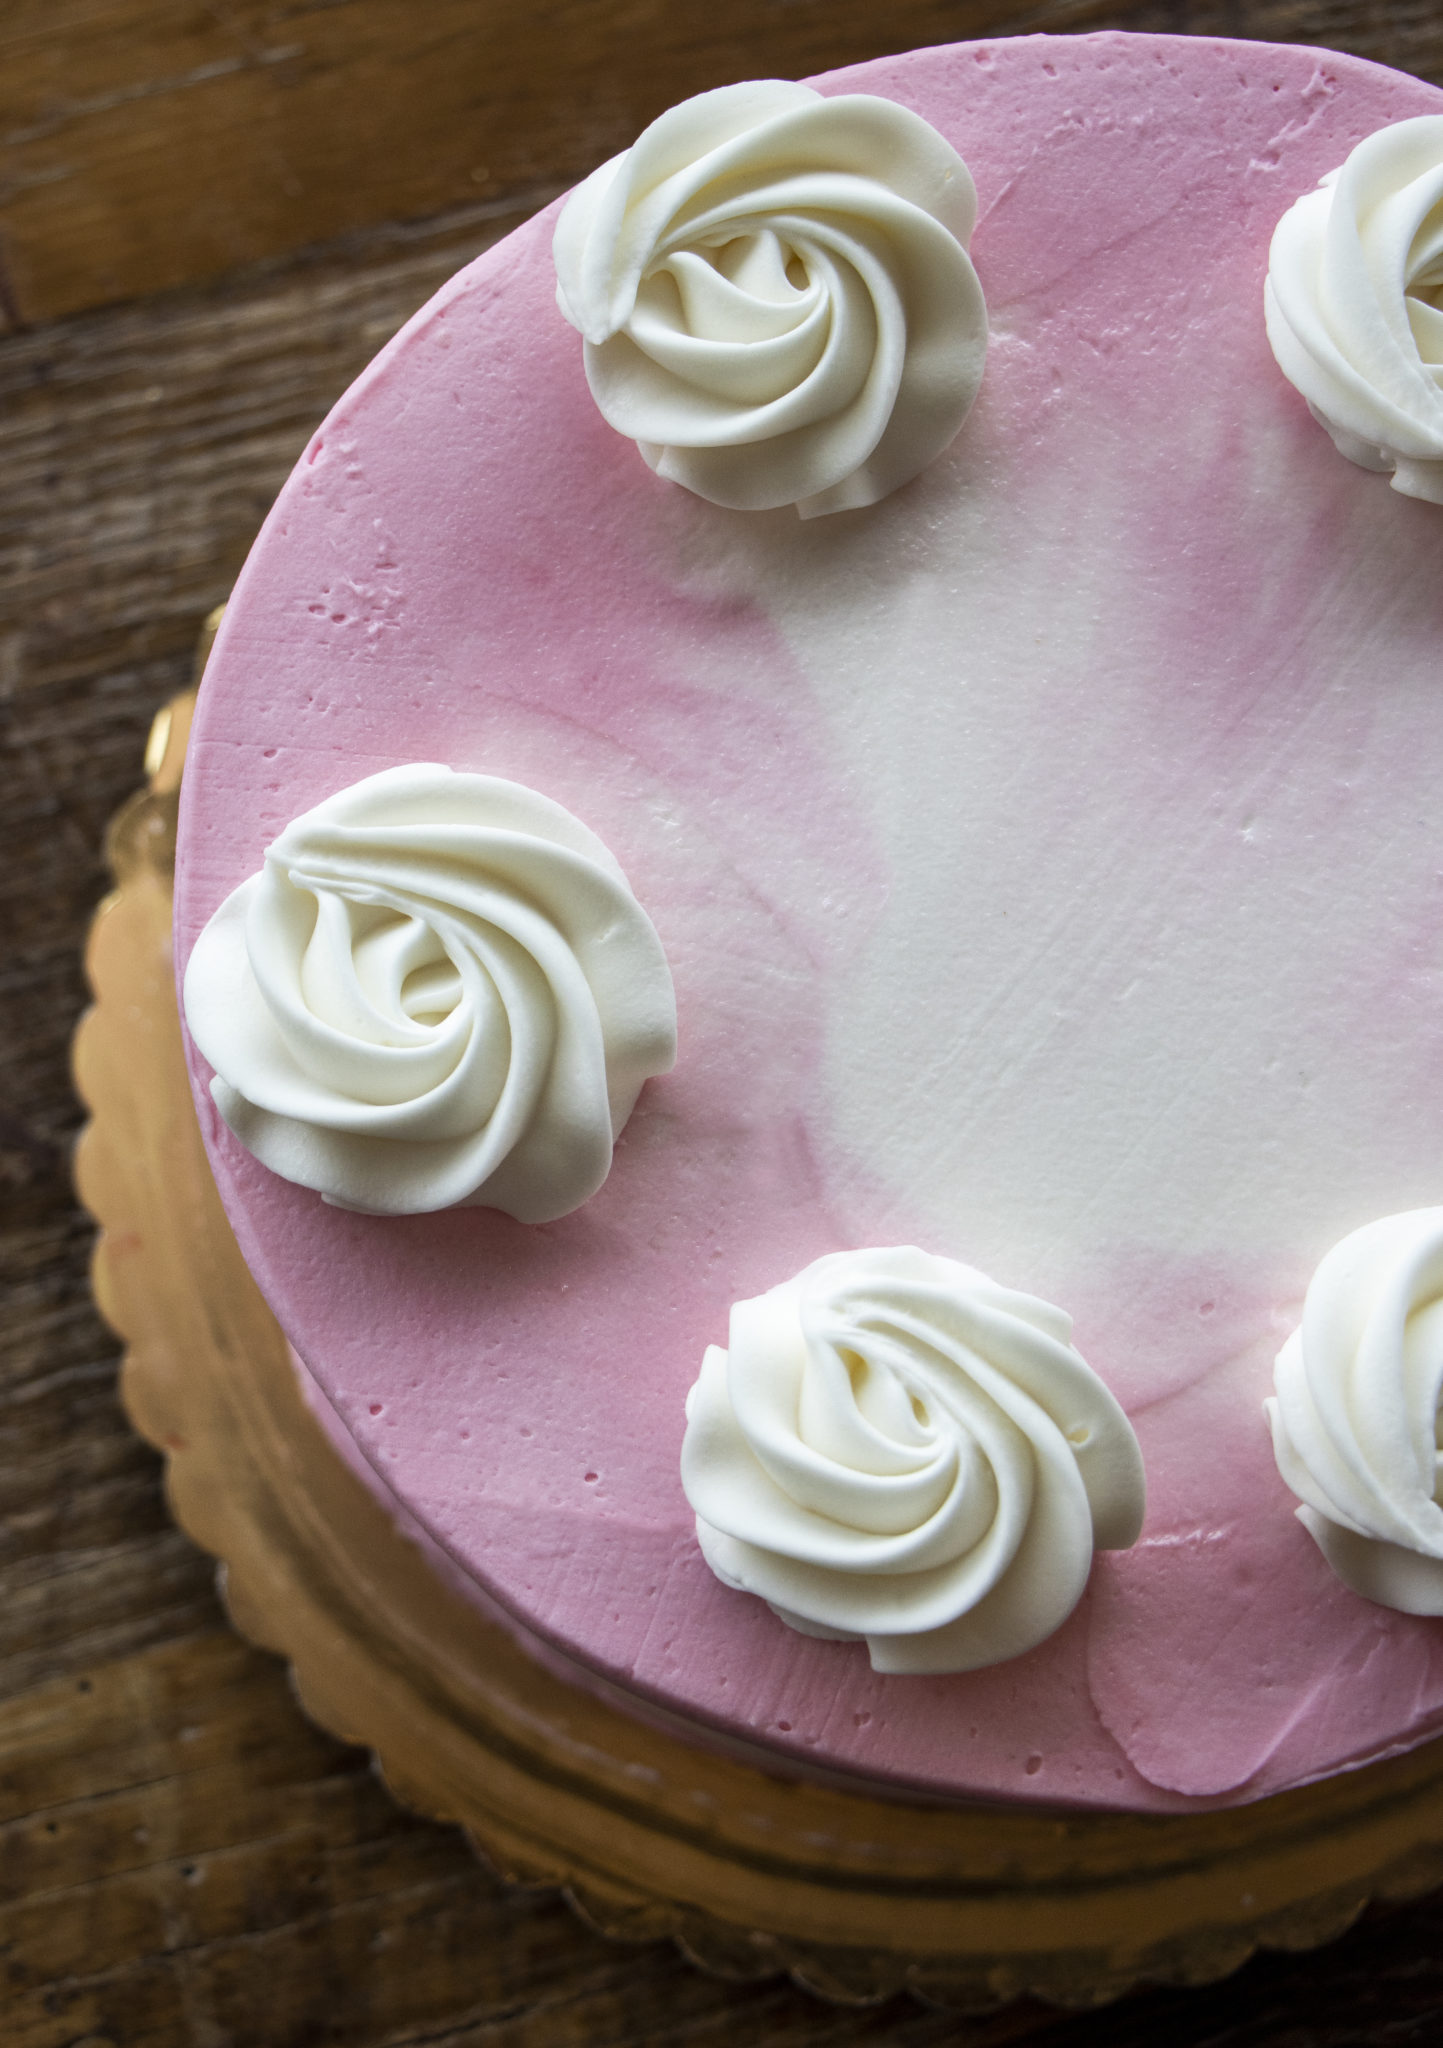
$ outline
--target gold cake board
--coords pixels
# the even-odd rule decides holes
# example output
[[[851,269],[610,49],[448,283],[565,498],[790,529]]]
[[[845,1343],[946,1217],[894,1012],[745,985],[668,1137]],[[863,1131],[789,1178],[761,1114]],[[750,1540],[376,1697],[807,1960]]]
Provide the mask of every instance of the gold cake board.
[[[1189,1816],[1069,1814],[906,1804],[783,1778],[657,1732],[548,1673],[439,1578],[334,1449],[301,1396],[281,1334],[244,1266],[210,1176],[187,1087],[171,971],[171,885],[177,798],[193,694],[161,712],[146,759],[151,783],[114,820],[108,847],[117,887],[97,912],[86,956],[95,1000],[75,1039],[76,1082],[91,1114],[76,1160],[80,1195],[100,1225],[93,1280],[101,1311],[127,1344],[122,1392],[137,1429],[167,1456],[170,1499],[181,1527],[224,1564],[225,1599],[241,1632],[290,1660],[304,1707],[325,1729],[374,1750],[392,1790],[411,1808],[459,1824],[506,1879],[561,1887],[598,1928],[624,1938],[674,1937],[705,1966],[742,1977],[784,1971],[833,1999],[873,1999],[906,1987],[941,2005],[976,2010],[1026,1994],[1080,2006],[1116,1995],[1140,1980],[1195,1984],[1225,1975],[1259,1945],[1305,1948],[1343,1930],[1369,1900],[1407,1898],[1443,1881],[1443,1743],[1241,1808]]]

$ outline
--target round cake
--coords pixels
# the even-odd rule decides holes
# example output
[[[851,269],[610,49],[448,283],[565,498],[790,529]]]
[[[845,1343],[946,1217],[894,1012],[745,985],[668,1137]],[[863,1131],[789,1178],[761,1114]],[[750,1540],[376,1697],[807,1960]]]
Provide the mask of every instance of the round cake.
[[[1320,1264],[1356,1231],[1443,1200],[1443,834],[1443,518],[1418,449],[1351,426],[1346,403],[1294,388],[1287,275],[1263,298],[1278,221],[1380,129],[1443,112],[1443,92],[1358,60],[1303,48],[1113,34],[962,44],[815,79],[823,100],[870,94],[926,121],[976,181],[976,220],[950,217],[987,301],[987,355],[941,349],[933,451],[852,482],[748,505],[731,473],[609,423],[624,408],[577,311],[553,207],[460,273],[384,350],[312,439],[243,571],[207,669],[187,761],[176,882],[177,964],[289,826],[367,778],[422,763],[535,791],[620,870],[663,950],[675,998],[675,1065],[653,1014],[604,1179],[565,1213],[530,1221],[480,1200],[405,1214],[361,1213],[261,1164],[217,1107],[211,1063],[189,1047],[207,1152],[242,1248],[337,1442],[444,1570],[544,1656],[707,1738],[908,1794],[1163,1811],[1249,1800],[1414,1745],[1443,1725],[1443,1625],[1359,1590],[1298,1510],[1302,1429],[1281,1376],[1282,1450],[1263,1411]],[[680,1472],[689,1393],[733,1315],[839,1252],[911,1246],[1061,1312],[1073,1345],[1128,1420],[1147,1482],[1141,1535],[1096,1551],[1081,1599],[1042,1642],[977,1670],[877,1670],[864,1642],[822,1639],[712,1570]],[[1418,295],[1425,321],[1443,280],[1443,216]]]

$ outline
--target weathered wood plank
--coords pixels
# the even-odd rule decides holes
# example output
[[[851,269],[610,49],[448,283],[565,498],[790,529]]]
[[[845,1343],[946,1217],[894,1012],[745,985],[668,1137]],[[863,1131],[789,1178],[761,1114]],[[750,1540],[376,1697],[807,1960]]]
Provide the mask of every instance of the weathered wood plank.
[[[1043,7],[1021,0],[734,0],[719,10],[676,0],[349,0],[238,0],[225,7],[197,7],[188,0],[13,0],[0,21],[0,226],[10,318],[35,322],[220,274],[385,220],[421,218],[478,198],[517,194],[548,181],[568,182],[620,148],[664,106],[705,87],[752,75],[797,75],[927,43],[1044,25],[1081,28],[1110,24],[1329,42],[1435,77],[1443,70],[1443,27],[1430,0],[1379,9],[1358,0],[1270,0],[1244,11],[1232,0],[1145,0],[1130,7],[1075,0]]]
[[[26,1813],[0,1827],[0,1897],[20,1901],[68,1899],[80,1888],[171,1863],[287,1837],[342,1847],[400,1827],[399,1813],[376,1779],[349,1751],[332,1771],[329,1758],[294,1741],[288,1708],[267,1746],[285,1773],[279,1783],[239,1751],[202,1768],[178,1770],[115,1790],[105,1788]],[[191,1761],[178,1749],[176,1762]]]
[[[610,153],[670,98],[757,69],[805,68],[814,49],[852,53],[938,38],[955,30],[966,10],[937,0],[900,0],[885,28],[860,0],[779,8],[754,0],[715,12],[634,0],[538,7],[523,0],[436,0],[420,9],[403,0],[340,0],[342,4],[197,8],[179,0],[113,0],[107,5],[13,8],[0,44],[0,126],[9,159],[2,219],[18,310],[32,321],[191,280],[383,219],[435,213],[470,197],[519,191],[544,174],[574,175]]]
[[[505,1895],[468,1857],[455,1835],[402,1815],[356,1755],[301,1722],[275,1663],[225,1635],[212,1635],[140,1654],[0,1706],[0,1797],[12,1815],[0,1828],[1,1957],[5,1957],[7,2048],[56,2048],[83,2035],[120,2042],[386,2041],[464,2022],[473,2039],[633,2041],[641,2012],[666,2013],[679,2038],[726,2040],[740,2016],[782,2024],[777,2039],[875,2039],[873,2016],[828,2014],[783,1985],[726,1988],[694,1975],[669,1951],[618,1949],[585,1933],[556,1900]],[[955,2037],[955,2023],[894,2006],[888,2037],[910,2045]],[[1019,2038],[1024,2015],[1014,2014],[978,2042]]]

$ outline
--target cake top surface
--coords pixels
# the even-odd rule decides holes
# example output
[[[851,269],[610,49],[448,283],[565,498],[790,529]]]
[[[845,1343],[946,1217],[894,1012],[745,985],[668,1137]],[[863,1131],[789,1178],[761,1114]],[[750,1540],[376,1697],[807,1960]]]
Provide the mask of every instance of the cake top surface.
[[[561,1221],[531,1228],[485,1208],[388,1219],[341,1212],[262,1169],[220,1124],[191,1050],[207,1147],[244,1252],[294,1346],[377,1478],[470,1578],[544,1640],[644,1698],[802,1761],[951,1793],[1150,1808],[1256,1795],[1417,1739],[1443,1722],[1443,1635],[1340,1586],[1295,1518],[1260,1411],[1311,1272],[1332,1243],[1369,1219],[1439,1199],[1443,880],[1433,802],[1443,764],[1441,515],[1340,458],[1271,359],[1261,310],[1270,236],[1282,212],[1382,124],[1443,110],[1443,93],[1357,60],[1299,48],[1114,35],[972,44],[882,61],[815,81],[911,107],[960,150],[978,187],[974,257],[992,324],[983,387],[959,437],[921,476],[879,504],[818,519],[725,510],[654,476],[591,401],[576,335],[555,309],[550,210],[458,275],[387,347],[314,436],[241,576],[208,670],[187,765],[177,899],[177,957],[298,812],[395,763],[437,761],[540,789],[600,836],[657,926],[676,983],[678,1065],[644,1088],[599,1194]],[[1139,1545],[1101,1558],[1071,1620],[1027,1657],[961,1678],[880,1677],[857,1645],[808,1641],[709,1575],[677,1473],[685,1394],[732,1307],[843,1247],[917,1243],[1066,1308],[1078,1347],[1128,1411],[1146,1460],[1150,1506]]]

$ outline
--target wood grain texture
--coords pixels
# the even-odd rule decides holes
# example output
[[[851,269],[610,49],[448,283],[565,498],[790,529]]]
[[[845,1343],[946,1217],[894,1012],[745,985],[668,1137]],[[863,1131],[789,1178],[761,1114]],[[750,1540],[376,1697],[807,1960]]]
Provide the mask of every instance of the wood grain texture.
[[[892,51],[995,32],[1111,25],[1309,41],[1349,49],[1433,78],[1443,76],[1443,13],[1428,0],[1139,0],[1127,7],[1086,0],[732,0],[718,8],[683,0],[272,0],[12,0],[0,17],[0,318],[31,323],[210,277],[387,220],[420,218],[483,197],[517,196],[546,181],[568,182],[621,147],[665,106],[707,86],[756,75],[796,76]]]
[[[785,1982],[732,1987],[701,1976],[669,1949],[615,1947],[588,1932],[556,1898],[505,1894],[450,1832],[401,1814],[358,1754],[317,1733],[297,1711],[281,1667],[226,1631],[207,1564],[170,1526],[153,1456],[128,1430],[114,1396],[115,1350],[88,1303],[89,1229],[68,1190],[68,1148],[79,1117],[68,1085],[67,1038],[83,999],[79,945],[105,879],[99,852],[106,820],[135,786],[152,711],[186,681],[199,621],[224,594],[279,483],[328,404],[403,318],[506,221],[468,175],[465,182],[421,190],[415,210],[466,200],[420,228],[363,227],[368,215],[304,213],[297,237],[355,229],[344,247],[13,336],[0,344],[0,723],[7,771],[0,813],[0,1850],[0,2039],[10,2048],[555,2048],[628,2043],[687,2048],[1037,2043],[1070,2048],[1422,2048],[1443,2038],[1443,1910],[1436,1901],[1375,1918],[1317,1957],[1264,1957],[1204,1993],[1143,1994],[1104,2014],[1071,2017],[1024,2007],[966,2024],[901,2002],[873,2011],[825,2009]],[[388,15],[374,0],[291,8],[13,0],[0,16],[0,90],[10,131],[58,113],[54,132],[11,143],[3,218],[65,304],[94,304],[96,266],[123,213],[138,266],[98,295],[202,276],[275,248],[213,223],[237,161],[282,193],[281,114],[254,115],[259,76],[274,105],[307,88],[296,59],[191,80],[172,64],[175,36],[193,34],[200,69],[237,24],[280,45]],[[1191,27],[1327,41],[1440,75],[1443,20],[1435,0],[1102,10],[1066,2],[1010,18],[1023,25]],[[899,42],[998,24],[1006,14],[780,1],[717,11],[705,34],[789,14],[811,40],[795,71],[854,56],[858,21]],[[572,121],[620,121],[620,55],[577,93]],[[507,177],[559,180],[613,140],[560,145],[538,151]],[[178,269],[163,269],[176,228],[175,162],[201,233]],[[183,155],[153,137],[207,129],[232,136],[234,160]],[[437,3],[402,13],[474,25],[488,10]],[[412,95],[409,117],[435,145],[444,124]],[[639,119],[670,95],[658,84],[633,84]],[[702,35],[671,9],[677,48]],[[189,95],[191,130],[165,127]]]

